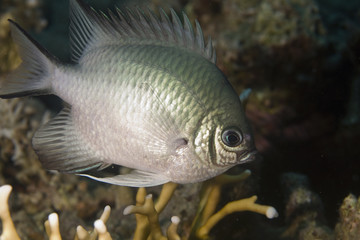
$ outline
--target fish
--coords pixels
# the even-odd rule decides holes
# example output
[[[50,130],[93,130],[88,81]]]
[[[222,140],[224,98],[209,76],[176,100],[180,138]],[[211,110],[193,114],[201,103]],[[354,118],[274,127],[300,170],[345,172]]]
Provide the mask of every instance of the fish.
[[[64,107],[59,113],[36,131],[32,140],[33,147],[45,169],[85,176],[101,182],[132,187],[149,187],[171,182],[182,184],[201,182],[223,173],[235,165],[253,160],[256,154],[252,132],[239,97],[224,74],[216,65],[216,56],[211,37],[206,42],[198,20],[193,25],[185,13],[177,14],[172,8],[168,14],[161,8],[157,14],[151,10],[131,9],[110,11],[106,14],[95,10],[81,0],[70,0],[70,42],[72,63],[61,62],[35,40],[13,20],[9,20],[13,41],[17,44],[22,61],[21,65],[0,84],[0,97],[4,99],[18,97],[55,94],[64,101]],[[131,169],[126,173],[120,171],[110,174],[100,174],[115,166]]]

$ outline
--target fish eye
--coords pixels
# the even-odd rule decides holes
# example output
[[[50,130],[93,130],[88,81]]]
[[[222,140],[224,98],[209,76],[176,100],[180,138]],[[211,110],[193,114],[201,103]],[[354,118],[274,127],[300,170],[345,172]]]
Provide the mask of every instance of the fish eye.
[[[235,147],[242,143],[243,138],[242,134],[239,130],[235,129],[227,129],[223,131],[222,136],[222,140],[225,145],[229,147]]]

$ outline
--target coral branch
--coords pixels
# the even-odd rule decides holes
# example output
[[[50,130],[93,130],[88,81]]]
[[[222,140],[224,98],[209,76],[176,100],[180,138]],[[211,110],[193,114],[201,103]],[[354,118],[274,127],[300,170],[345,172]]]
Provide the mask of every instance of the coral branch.
[[[3,231],[0,237],[1,240],[20,240],[20,239],[17,233],[10,215],[8,201],[12,188],[10,185],[5,185],[0,187],[0,217],[2,221],[3,229]]]
[[[98,240],[107,240],[112,239],[110,235],[107,231],[105,224],[108,219],[110,215],[111,209],[111,207],[107,205],[108,206],[105,206],[104,210],[100,218],[94,222],[94,230],[91,232],[86,231],[82,226],[78,226],[76,230],[77,230],[75,240],[94,240],[99,236]],[[98,231],[100,230],[101,232]]]
[[[104,210],[99,220],[101,220],[104,225],[108,219],[110,215],[111,210],[110,206],[106,205],[108,206],[105,206]],[[93,232],[91,233],[90,234],[90,239],[96,239],[96,238],[98,234],[98,232],[96,228],[95,228]],[[100,240],[100,235],[99,238]],[[106,230],[106,227],[105,228]]]
[[[106,223],[110,215],[111,211],[111,207],[108,205],[106,206],[105,206],[104,210],[100,218],[100,220],[104,221],[102,222],[105,223]]]
[[[101,219],[99,219],[94,222],[94,227],[97,232],[98,232],[99,236],[98,240],[112,240],[112,239],[104,223]]]
[[[88,232],[81,226],[79,225],[76,229],[76,233],[75,240],[89,240],[89,236],[90,236]]]
[[[160,214],[163,210],[172,197],[174,192],[178,185],[178,184],[170,182],[163,185],[162,190],[159,197],[157,203],[156,201],[155,207],[156,211]]]
[[[170,226],[168,227],[167,234],[169,240],[179,240],[181,239],[179,235],[177,233],[178,224],[180,223],[180,218],[176,216],[174,216],[171,218],[171,222],[172,222]]]
[[[192,224],[192,228],[190,236],[195,237],[199,228],[204,225],[207,220],[214,214],[216,207],[220,199],[221,187],[226,184],[243,181],[251,175],[251,170],[246,170],[241,173],[237,175],[230,175],[224,174],[220,175],[215,178],[204,183],[202,190],[201,198],[198,210],[194,220]]]
[[[161,228],[159,222],[159,214],[153,202],[151,194],[147,195],[143,200],[139,199],[147,192],[143,188],[139,188],[139,190],[136,198],[137,202],[136,206],[132,205],[125,208],[123,214],[125,215],[132,214],[136,214],[137,226],[134,237],[134,240],[144,240],[149,238],[155,240],[180,240],[180,236],[176,232],[180,219],[175,216],[171,218],[172,223],[169,227],[167,233],[167,238],[162,233]],[[170,199],[176,187],[176,184],[168,184],[166,188],[164,185],[162,192],[167,192],[160,194],[159,198],[160,206],[161,211]],[[143,217],[147,216],[146,222]]]
[[[135,214],[137,224],[136,227],[134,235],[134,240],[146,240],[150,233],[149,223],[147,217],[147,216],[140,214]],[[145,188],[139,188],[136,197],[136,206],[142,206],[145,202],[146,192]],[[124,211],[125,213],[125,208]]]
[[[216,214],[212,215],[204,225],[198,230],[196,235],[201,239],[205,239],[208,238],[208,234],[213,227],[222,219],[226,216],[230,214],[235,212],[246,211],[250,211],[259,213],[265,215],[269,218],[273,218],[278,216],[277,211],[273,207],[257,204],[255,202],[258,196],[252,196],[252,197],[231,202],[227,204],[220,210]]]
[[[158,215],[157,211],[155,209],[151,194],[150,194],[145,197],[145,201],[143,205],[141,206],[137,206],[131,205],[125,208],[123,213],[125,214],[123,215],[134,214],[140,214],[146,216],[148,220],[151,231],[150,232],[150,236],[154,239],[161,239],[165,236],[162,235],[161,228],[159,224]]]
[[[59,222],[58,215],[55,213],[53,213],[48,216],[48,221],[45,222],[45,228],[47,229],[47,233],[49,237],[50,240],[62,240],[59,228]]]
[[[136,219],[137,224],[134,236],[134,240],[146,240],[150,236],[160,233],[162,238],[165,238],[161,233],[158,216],[163,210],[172,197],[175,190],[178,184],[169,182],[163,185],[163,187],[155,206],[150,195],[146,196],[146,192],[145,188],[139,188],[136,197],[136,206],[129,206],[124,209],[124,215],[135,213]]]

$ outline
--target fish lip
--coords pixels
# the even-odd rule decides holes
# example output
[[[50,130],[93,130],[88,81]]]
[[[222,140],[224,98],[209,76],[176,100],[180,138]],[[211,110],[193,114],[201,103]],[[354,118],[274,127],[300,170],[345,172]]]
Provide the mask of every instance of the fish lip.
[[[256,149],[252,149],[252,150],[247,151],[239,157],[240,162],[242,163],[252,161],[255,159],[258,152]]]

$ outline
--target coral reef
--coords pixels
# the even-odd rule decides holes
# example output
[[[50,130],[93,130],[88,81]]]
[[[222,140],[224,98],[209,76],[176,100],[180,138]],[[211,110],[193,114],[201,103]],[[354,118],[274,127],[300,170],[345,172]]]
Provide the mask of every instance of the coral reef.
[[[325,218],[323,201],[321,199],[310,187],[309,179],[304,175],[293,173],[287,173],[282,175],[282,185],[284,194],[286,197],[285,218],[286,224],[286,230],[282,232],[281,237],[288,239],[292,239],[313,240],[317,239],[326,240],[338,239],[345,240],[355,240],[359,238],[360,230],[359,224],[360,222],[360,200],[351,194],[346,197],[339,209],[339,218],[334,229],[330,228]]]
[[[257,198],[256,196],[227,203],[222,209],[215,213],[215,209],[221,196],[220,192],[222,185],[235,182],[242,181],[250,175],[250,171],[247,170],[242,173],[234,176],[226,175],[221,175],[205,183],[203,189],[198,210],[193,222],[189,233],[185,239],[209,239],[209,232],[221,219],[230,214],[236,212],[247,211],[256,212],[265,215],[270,219],[278,216],[277,212],[273,207],[257,204],[255,202]],[[146,239],[150,236],[153,239],[180,239],[180,236],[175,232],[180,220],[176,215],[171,218],[172,223],[169,227],[167,237],[162,234],[158,216],[162,211],[165,206],[170,199],[177,185],[178,184],[170,183],[164,185],[158,201],[156,204],[153,203],[151,194],[147,195],[144,188],[139,189],[136,197],[137,201],[136,206],[131,205],[124,209],[124,214],[136,214],[137,222],[137,226],[133,240],[141,240]]]
[[[324,217],[324,209],[322,201],[318,194],[314,193],[310,188],[310,184],[308,179],[306,176],[294,173],[285,173],[282,177],[282,185],[284,194],[286,198],[285,214],[286,230],[282,233],[282,237],[292,239],[302,239],[306,240],[325,239],[329,240],[334,239],[332,230],[326,225],[326,221]]]
[[[340,213],[340,220],[337,224],[335,230],[335,235],[336,239],[349,240],[354,240],[359,238],[360,234],[360,198],[357,199],[354,195],[351,194],[345,198],[341,206],[339,211]]]
[[[214,214],[215,208],[220,197],[220,189],[221,185],[244,180],[250,175],[250,171],[246,171],[236,176],[222,175],[204,185],[204,194],[201,199],[198,213],[192,225],[190,232],[185,239],[209,239],[209,232],[220,220],[231,213],[243,211],[250,211],[259,213],[265,215],[269,218],[273,218],[278,216],[277,212],[273,207],[256,204],[256,196],[231,202]],[[137,225],[134,235],[134,240],[144,240],[148,239],[161,240],[179,240],[180,238],[177,232],[177,228],[180,221],[180,217],[174,216],[171,219],[171,223],[167,230],[167,236],[163,236],[159,220],[159,215],[170,200],[177,186],[175,183],[166,183],[163,187],[158,200],[154,205],[151,194],[147,195],[145,188],[139,188],[136,198],[136,206],[132,205],[127,207],[123,210],[124,215],[135,214]],[[9,184],[0,187],[0,216],[3,226],[3,231],[0,238],[3,240],[16,240],[20,239],[17,233],[10,215],[8,203],[8,199],[12,188]],[[112,239],[105,225],[110,215],[110,207],[106,206],[103,213],[99,219],[94,222],[94,230],[89,233],[81,226],[76,227],[76,232],[75,239],[93,239],[106,240]],[[48,220],[45,223],[46,232],[50,240],[60,240],[62,239],[59,227],[59,219],[57,213],[53,213],[48,216]]]
[[[190,232],[181,238],[177,232],[180,218],[176,216],[171,217],[171,223],[167,228],[167,235],[163,234],[159,219],[159,215],[163,210],[173,195],[177,184],[171,183],[165,184],[156,203],[152,201],[152,194],[147,195],[145,188],[139,188],[136,198],[136,205],[130,205],[123,210],[124,215],[135,214],[137,224],[133,239],[138,240],[152,239],[157,240],[204,239],[210,239],[209,232],[219,220],[232,213],[240,211],[248,211],[257,212],[271,218],[279,216],[274,208],[254,203],[257,197],[256,196],[231,202],[214,214],[215,208],[220,197],[219,193],[220,185],[237,181],[241,181],[249,176],[250,172],[246,171],[237,176],[222,175],[204,184],[204,192],[209,193],[202,196],[198,213],[193,223]],[[286,197],[285,219],[287,224],[284,229],[279,231],[280,235],[275,238],[311,240],[320,239],[329,240],[334,239],[355,240],[359,237],[360,207],[360,200],[351,195],[345,198],[340,210],[340,218],[334,231],[327,227],[324,219],[322,202],[317,194],[311,191],[307,177],[293,173],[283,174],[283,191]],[[2,224],[1,240],[20,240],[10,214],[8,201],[12,187],[8,185],[0,186],[0,217]],[[106,206],[101,216],[94,223],[93,231],[87,231],[80,224],[76,229],[75,240],[111,240],[112,238],[105,225],[110,216],[110,206]],[[44,224],[47,235],[50,240],[61,240],[62,238],[59,227],[59,219],[57,213],[51,213]],[[266,236],[271,239],[271,235]]]
[[[8,200],[12,187],[9,185],[5,185],[0,187],[0,218],[2,222],[3,228],[0,238],[2,240],[21,240],[17,233],[9,211]],[[111,240],[111,236],[107,231],[105,224],[110,215],[110,207],[106,206],[100,218],[94,222],[94,230],[90,232],[86,231],[82,226],[78,226],[75,238],[77,240],[90,240],[94,239],[105,240]],[[48,218],[44,225],[45,225],[46,232],[50,240],[60,240],[62,239],[59,228],[59,221],[57,213],[51,213]]]
[[[200,0],[189,2],[187,8],[189,12],[194,12],[204,26],[204,32],[209,32],[215,40],[217,50],[218,62],[238,91],[250,87],[253,91],[247,110],[248,116],[254,125],[258,149],[264,152],[277,147],[277,142],[304,141],[328,134],[336,129],[337,118],[348,108],[347,122],[356,121],[358,113],[356,107],[359,103],[356,84],[357,71],[346,71],[350,68],[359,69],[354,58],[359,51],[350,51],[358,49],[353,44],[358,43],[359,25],[346,19],[340,19],[345,26],[350,28],[353,35],[352,44],[345,45],[350,35],[332,33],[335,29],[339,29],[338,24],[336,28],[327,28],[327,16],[333,16],[338,13],[332,12],[322,16],[321,6],[316,0],[300,1],[295,0],[287,1],[280,0],[272,1],[262,0],[240,1],[231,0],[227,1],[212,1],[208,4]],[[352,98],[346,107],[347,89],[350,89]],[[342,71],[341,67],[345,68],[342,76],[338,76],[337,72]],[[349,81],[353,81],[353,87],[347,88]]]
[[[14,168],[23,169],[16,176],[17,181],[22,182],[27,182],[31,176],[44,177],[44,171],[40,170],[41,166],[36,159],[36,156],[31,146],[31,137],[36,129],[43,123],[45,122],[49,115],[45,113],[45,108],[40,102],[34,99],[27,100],[13,99],[8,100],[0,100],[0,113],[2,117],[0,121],[1,130],[0,128],[0,155],[3,162],[0,165],[0,172],[2,173],[0,177],[0,183],[4,183],[6,181],[2,177],[6,176],[5,169],[3,169],[4,163],[8,163],[6,171],[11,172],[11,164]]]

